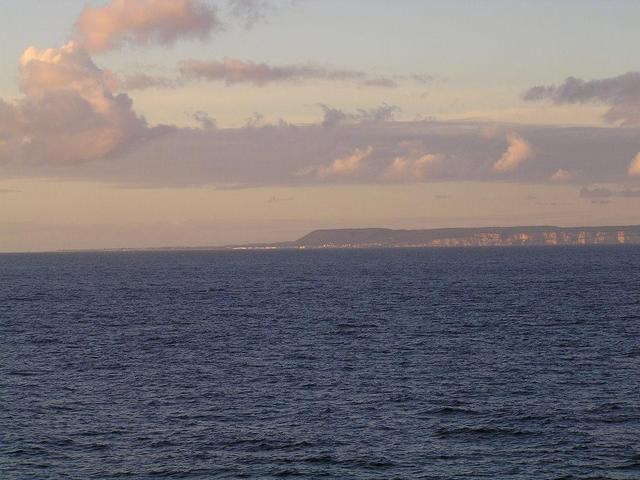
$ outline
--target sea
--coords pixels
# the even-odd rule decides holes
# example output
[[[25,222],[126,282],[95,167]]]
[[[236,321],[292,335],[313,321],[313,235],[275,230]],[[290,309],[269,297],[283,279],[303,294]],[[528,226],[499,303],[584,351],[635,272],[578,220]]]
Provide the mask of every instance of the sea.
[[[84,253],[0,254],[0,479],[233,479],[238,478],[425,479],[640,479],[640,246],[595,246],[591,247],[549,247],[239,251],[88,252]]]

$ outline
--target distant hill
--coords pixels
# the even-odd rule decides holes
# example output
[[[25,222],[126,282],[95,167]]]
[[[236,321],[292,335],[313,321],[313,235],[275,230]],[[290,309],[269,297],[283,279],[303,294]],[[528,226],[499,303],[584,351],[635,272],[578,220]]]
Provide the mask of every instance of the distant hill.
[[[316,230],[295,241],[270,244],[252,245],[238,248],[362,248],[385,247],[453,247],[498,246],[549,245],[593,245],[640,244],[640,225],[630,226],[575,227],[536,226],[469,228],[452,228],[413,230],[397,230],[381,228],[339,229]]]

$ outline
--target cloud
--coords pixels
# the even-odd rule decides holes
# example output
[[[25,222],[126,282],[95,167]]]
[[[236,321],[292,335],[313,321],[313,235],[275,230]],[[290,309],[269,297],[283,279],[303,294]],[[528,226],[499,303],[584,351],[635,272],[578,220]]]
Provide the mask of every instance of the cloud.
[[[51,48],[42,50],[32,47],[26,49],[20,59],[21,88],[29,97],[40,98],[51,92],[79,92],[94,99],[100,97],[108,85],[108,79],[104,71],[98,68],[86,52],[76,42],[70,42],[59,48]]]
[[[626,189],[621,191],[617,192],[617,196],[619,197],[628,198],[636,198],[640,197],[640,190],[634,190]]]
[[[603,187],[591,189],[585,188],[580,188],[579,196],[582,198],[594,199],[599,198],[608,198],[613,196],[615,192]]]
[[[494,163],[493,168],[499,172],[503,172],[515,169],[517,167],[523,162],[533,156],[533,151],[529,143],[516,133],[512,132],[507,135],[508,147],[499,160]]]
[[[271,196],[266,202],[266,204],[272,204],[286,202],[293,201],[295,197],[283,197]]]
[[[640,197],[640,190],[627,189],[619,191],[611,190],[607,188],[603,187],[590,189],[586,188],[582,188],[578,194],[581,198],[592,199],[601,199],[614,197],[627,198],[635,198]]]
[[[610,123],[619,122],[623,125],[634,125],[640,123],[640,72],[629,72],[615,77],[585,81],[574,77],[569,77],[561,85],[535,86],[526,91],[522,98],[527,101],[534,101],[549,100],[555,105],[566,104],[600,103],[611,107],[604,115],[604,120]]]
[[[569,171],[564,169],[558,169],[550,178],[551,182],[561,183],[570,181],[574,179],[575,177],[575,173]]]
[[[246,29],[250,29],[258,23],[265,21],[268,15],[279,9],[292,6],[297,0],[269,0],[228,0],[227,5],[227,10],[230,16],[234,17],[242,21]]]
[[[333,123],[345,125],[331,132],[321,126],[296,127],[283,121],[276,126],[266,124],[262,115],[257,114],[241,129],[215,129],[215,120],[203,112],[196,112],[192,117],[202,128],[180,128],[164,125],[152,126],[134,110],[131,98],[120,90],[175,87],[180,81],[144,74],[120,77],[97,66],[89,54],[105,52],[128,44],[171,43],[180,38],[205,36],[220,26],[215,10],[198,0],[114,0],[101,7],[88,7],[83,11],[75,25],[75,39],[58,48],[39,49],[30,46],[21,57],[19,74],[22,97],[10,102],[0,99],[0,176],[10,178],[81,178],[127,185],[157,185],[214,184],[218,186],[302,182],[290,172],[323,164],[327,158],[338,158],[333,164],[321,168],[313,178],[352,176],[358,181],[369,181],[360,168],[360,161],[371,154],[370,149],[356,150],[351,158],[338,156],[376,139],[368,132],[391,122],[399,107],[387,104],[346,114],[335,108]],[[301,70],[294,66],[293,75],[317,75],[334,78],[370,80],[376,78],[362,72],[311,67]],[[245,64],[240,67],[241,75],[254,75],[262,71],[261,64]],[[266,76],[282,74],[280,70],[266,66]],[[383,138],[376,143],[395,145],[397,140]],[[381,165],[372,175],[379,176],[382,169]],[[356,138],[350,137],[352,125],[355,129]],[[309,177],[304,182],[313,183]]]
[[[152,76],[145,74],[134,74],[120,78],[114,77],[114,89],[127,91],[136,90],[144,90],[154,88],[175,88],[177,85],[175,81],[166,77]]]
[[[373,147],[369,146],[364,148],[357,148],[350,154],[346,156],[337,158],[328,165],[313,168],[305,169],[299,172],[300,174],[305,175],[312,173],[321,178],[347,176],[352,175],[359,170],[363,160],[370,156],[373,151]]]
[[[349,119],[349,115],[343,111],[339,109],[322,104],[318,105],[323,109],[324,113],[324,117],[322,121],[322,127],[333,127],[342,123]]]
[[[408,77],[419,84],[428,84],[432,83],[435,79],[433,76],[424,74],[412,74]]]
[[[244,20],[245,28],[250,28],[264,19],[270,6],[268,3],[262,0],[229,0],[227,7],[231,15]]]
[[[113,73],[113,81],[115,86],[122,90],[142,90],[150,88],[173,88],[192,81],[199,81],[222,82],[228,86],[246,84],[262,87],[266,85],[279,83],[300,84],[304,82],[313,80],[339,82],[351,82],[362,87],[372,87],[393,88],[398,87],[400,82],[424,83],[429,76],[423,75],[400,75],[386,76],[369,74],[363,71],[325,67],[310,64],[304,65],[286,65],[276,66],[261,62],[246,61],[233,58],[225,58],[220,61],[205,61],[190,59],[181,61],[178,66],[179,77],[175,79],[138,73],[120,78]]]
[[[361,122],[383,122],[391,120],[395,115],[401,111],[401,108],[395,105],[391,105],[384,103],[379,106],[371,109],[358,109],[354,118]]]
[[[125,94],[113,94],[113,76],[97,67],[84,49],[72,41],[61,47],[39,50],[34,47],[27,48],[20,59],[20,82],[24,97],[13,103],[0,101],[0,135],[3,141],[0,151],[0,160],[15,159],[36,163],[69,164],[78,163],[106,157],[133,145],[138,142],[166,131],[166,127],[149,128],[144,118],[133,112],[131,99]]]
[[[329,129],[319,124],[294,125],[283,122],[272,124],[259,116],[241,128],[176,128],[160,130],[146,126],[133,137],[110,153],[100,161],[75,158],[75,162],[49,164],[34,161],[32,152],[23,149],[13,156],[7,156],[0,146],[0,178],[42,178],[87,180],[130,187],[156,187],[211,186],[218,188],[241,188],[257,186],[284,186],[342,184],[379,184],[415,182],[485,182],[506,181],[523,185],[547,183],[560,168],[576,174],[568,183],[581,185],[598,184],[624,184],[630,189],[637,189],[630,183],[639,178],[627,176],[629,159],[637,153],[640,128],[554,127],[550,126],[500,125],[498,131],[511,132],[517,127],[518,134],[536,147],[536,162],[523,162],[515,169],[499,172],[494,169],[495,160],[505,153],[504,135],[489,137],[478,134],[491,125],[481,122],[408,121],[351,121],[339,123]],[[407,160],[406,175],[393,180],[387,177],[390,166],[397,157]],[[358,150],[366,152],[372,148],[366,159],[334,164],[335,160],[349,158]],[[418,174],[412,164],[423,155],[441,155],[442,161],[419,162]],[[21,134],[9,140],[9,144],[22,142]],[[0,138],[8,139],[7,132],[0,126]],[[0,102],[0,125],[9,117],[3,115]],[[57,117],[56,123],[67,122],[67,116]],[[41,131],[33,131],[32,135],[42,135]]]
[[[348,112],[323,104],[317,104],[324,111],[324,117],[322,121],[322,126],[327,127],[334,127],[341,124],[354,123],[379,122],[391,121],[397,113],[401,111],[400,107],[384,103],[378,106],[368,109],[358,109],[354,112]]]
[[[411,156],[396,156],[384,174],[384,178],[393,181],[422,181],[428,178],[428,169],[434,164],[442,160],[442,155],[428,154],[418,154],[414,152]]]
[[[361,82],[360,80],[359,85],[364,86],[376,87],[391,88],[397,87],[398,85],[397,81],[389,77],[381,76],[374,76],[370,77],[366,77]]]
[[[210,117],[208,113],[203,111],[196,111],[191,117],[199,124],[202,129],[207,130],[215,129],[217,125],[216,120]]]
[[[295,83],[310,80],[345,81],[350,81],[367,86],[392,87],[396,86],[396,81],[390,78],[381,76],[371,76],[365,72],[346,69],[337,69],[313,65],[271,65],[263,62],[259,63],[232,58],[225,58],[220,61],[205,61],[193,59],[188,59],[181,62],[179,69],[184,78],[223,82],[227,85],[248,84],[259,86],[275,83],[291,82]]]
[[[245,128],[257,128],[261,127],[265,125],[265,118],[263,114],[259,112],[255,112],[252,116],[247,118],[245,122]]]
[[[322,178],[334,176],[340,176],[351,175],[359,170],[363,161],[370,156],[373,151],[373,147],[369,146],[365,148],[357,148],[348,156],[337,158],[329,166],[322,166],[316,169],[317,175]]]
[[[629,165],[628,170],[628,175],[631,176],[640,176],[640,153],[637,153]]]
[[[221,28],[221,23],[214,8],[199,0],[113,0],[103,7],[85,7],[74,25],[74,40],[90,53],[102,53],[119,48],[125,45],[146,45],[154,43],[169,45],[181,38],[205,38],[213,31]]]
[[[392,77],[377,75],[371,75],[363,71],[344,69],[338,69],[314,65],[285,65],[277,66],[232,58],[225,58],[220,61],[205,61],[189,59],[181,61],[178,66],[179,77],[174,79],[160,76],[153,76],[141,73],[120,77],[111,73],[113,88],[120,90],[142,90],[152,88],[175,88],[191,81],[200,81],[221,82],[228,86],[247,84],[261,87],[270,84],[284,83],[297,84],[312,80],[340,82],[352,82],[359,86],[391,88],[398,86],[398,81],[422,83],[427,76],[419,75],[396,75]]]

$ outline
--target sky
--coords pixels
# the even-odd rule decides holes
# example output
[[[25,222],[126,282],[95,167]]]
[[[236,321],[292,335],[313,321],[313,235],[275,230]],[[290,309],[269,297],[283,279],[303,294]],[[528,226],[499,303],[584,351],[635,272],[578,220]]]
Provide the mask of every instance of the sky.
[[[639,1],[580,1],[269,0],[0,0],[0,251],[201,246],[292,240],[318,228],[363,227],[416,228],[529,225],[619,225],[640,223],[640,74],[633,46],[640,44]]]

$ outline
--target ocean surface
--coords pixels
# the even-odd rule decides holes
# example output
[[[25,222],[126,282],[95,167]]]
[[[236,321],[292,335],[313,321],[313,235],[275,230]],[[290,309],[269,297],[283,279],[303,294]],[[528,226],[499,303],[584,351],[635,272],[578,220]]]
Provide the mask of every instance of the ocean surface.
[[[366,479],[640,479],[640,247],[601,247],[251,251],[119,252],[0,255],[0,479],[313,478]]]

